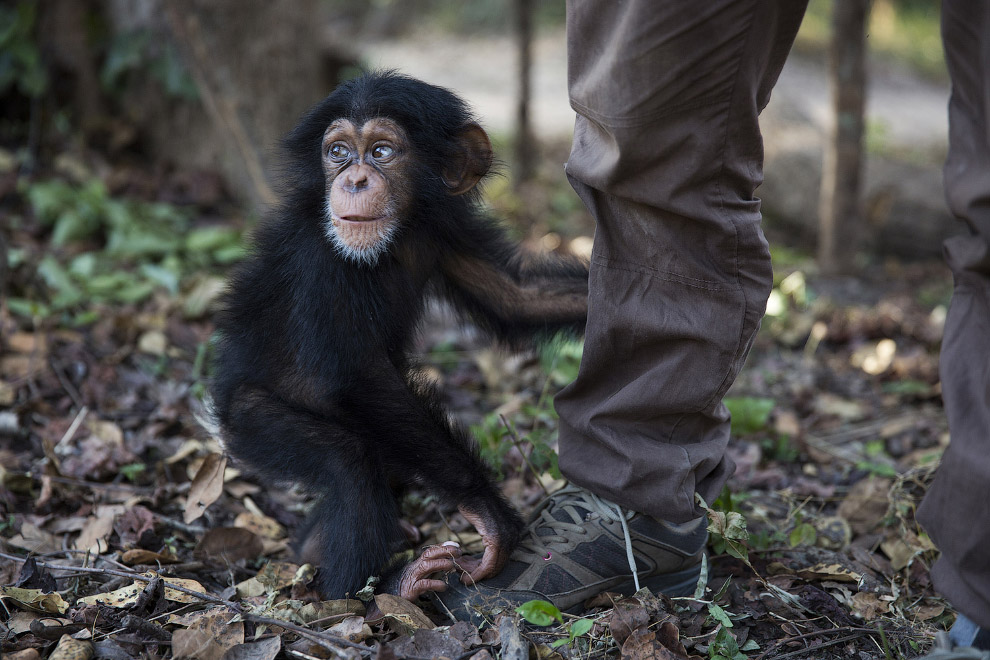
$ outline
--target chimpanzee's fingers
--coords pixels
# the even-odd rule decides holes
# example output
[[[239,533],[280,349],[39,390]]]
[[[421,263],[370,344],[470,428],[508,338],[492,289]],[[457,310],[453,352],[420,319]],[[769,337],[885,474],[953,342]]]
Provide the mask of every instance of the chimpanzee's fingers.
[[[425,547],[420,559],[449,558],[460,558],[462,555],[462,550],[459,545],[452,542],[448,542],[442,545]]]

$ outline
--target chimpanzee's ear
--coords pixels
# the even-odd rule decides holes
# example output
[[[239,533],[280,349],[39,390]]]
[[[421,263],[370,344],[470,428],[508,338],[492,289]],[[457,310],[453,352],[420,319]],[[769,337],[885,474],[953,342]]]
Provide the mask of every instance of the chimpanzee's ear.
[[[471,122],[462,127],[455,136],[456,148],[442,172],[442,178],[451,195],[461,195],[473,189],[490,168],[493,161],[493,150],[486,132],[476,123]]]

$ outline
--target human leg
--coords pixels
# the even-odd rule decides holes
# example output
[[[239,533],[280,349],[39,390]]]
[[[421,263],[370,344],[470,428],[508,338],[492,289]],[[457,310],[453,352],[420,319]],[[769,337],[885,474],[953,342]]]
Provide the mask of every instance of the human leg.
[[[694,498],[696,490],[711,502],[733,469],[723,452],[728,438],[728,413],[720,401],[744,361],[763,312],[772,281],[768,248],[760,229],[759,200],[753,195],[762,178],[763,150],[758,121],[801,21],[805,3],[792,0],[724,0],[701,3],[640,1],[586,2],[568,4],[569,88],[578,119],[567,172],[572,184],[599,222],[592,259],[589,315],[584,356],[577,381],[557,397],[562,471],[576,485],[552,496],[537,512],[528,535],[501,574],[468,589],[455,583],[441,598],[456,615],[471,615],[473,605],[505,606],[534,598],[549,599],[562,609],[573,607],[598,590],[630,591],[641,583],[674,596],[694,591],[707,534]]]
[[[724,452],[729,433],[729,415],[721,400],[744,361],[762,317],[772,282],[769,252],[760,227],[760,203],[753,193],[762,180],[763,150],[758,121],[799,27],[805,3],[788,0],[746,0],[694,3],[645,1],[616,3],[572,2],[568,7],[569,88],[577,119],[567,176],[598,222],[592,259],[585,351],[578,378],[555,399],[560,418],[560,465],[565,477],[599,495],[659,519],[683,522],[699,516],[695,491],[711,503],[734,468]]]
[[[932,571],[935,587],[974,624],[990,630],[990,531],[986,495],[990,482],[990,4],[974,0],[944,0],[942,7],[942,28],[947,64],[953,84],[949,108],[949,152],[944,171],[946,194],[951,211],[967,224],[968,234],[949,239],[944,246],[945,257],[954,275],[955,287],[944,331],[940,363],[942,392],[952,438],[933,483],[916,515],[942,552]],[[973,639],[959,639],[957,643],[970,645]]]

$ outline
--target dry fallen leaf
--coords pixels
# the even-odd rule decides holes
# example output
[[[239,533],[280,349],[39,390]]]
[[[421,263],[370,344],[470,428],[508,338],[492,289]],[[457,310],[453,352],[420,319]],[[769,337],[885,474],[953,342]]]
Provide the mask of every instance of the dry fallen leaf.
[[[391,624],[393,623],[407,634],[411,634],[415,630],[421,628],[433,629],[435,626],[422,610],[414,604],[398,596],[387,594],[375,594],[375,603]]]
[[[189,523],[199,518],[210,504],[217,500],[222,493],[224,472],[226,465],[226,457],[222,454],[213,453],[207,456],[194,478],[191,485],[184,514],[184,523]]]
[[[112,511],[106,510],[87,518],[79,537],[75,540],[73,547],[78,550],[88,551],[92,554],[103,554],[109,550],[108,538],[113,531],[114,515]]]
[[[363,617],[351,616],[336,624],[327,631],[331,634],[336,635],[352,642],[358,643],[362,642],[372,636],[372,632],[370,626],[368,626]]]
[[[236,562],[242,559],[250,559],[260,556],[264,549],[261,538],[249,530],[235,527],[219,527],[208,530],[199,541],[194,552],[195,556],[221,559],[227,562]]]
[[[91,642],[78,640],[74,639],[68,635],[63,635],[48,660],[90,660],[94,655],[94,648]]]
[[[0,587],[0,599],[11,599],[19,606],[30,611],[62,614],[68,609],[68,605],[57,592],[44,593],[39,589],[27,589],[11,586],[7,587]]]
[[[274,519],[264,515],[250,512],[242,512],[235,519],[233,525],[236,527],[247,529],[264,538],[275,540],[284,539],[286,536],[286,530]]]
[[[100,603],[118,608],[128,607],[134,603],[147,585],[142,581],[137,581],[129,585],[111,592],[95,594],[77,599],[77,603],[90,605]],[[170,601],[182,603],[193,603],[202,602],[197,597],[175,589],[169,588],[169,584],[200,593],[206,593],[205,588],[195,580],[169,577],[162,577],[165,584],[165,598]],[[153,577],[153,573],[144,573],[148,577]]]
[[[196,660],[221,660],[227,650],[244,643],[244,625],[242,621],[229,623],[234,615],[226,612],[217,612],[197,619],[189,628],[177,630],[172,635],[173,658],[190,658]]]
[[[129,566],[149,564],[164,564],[177,563],[179,560],[175,555],[169,552],[154,552],[149,550],[139,549],[132,549],[121,554],[120,561]]]
[[[274,660],[281,649],[281,638],[277,635],[260,640],[236,645],[227,649],[223,656],[223,660]]]
[[[880,615],[889,611],[889,604],[880,598],[877,594],[866,592],[858,592],[852,596],[852,600],[853,612],[867,621],[871,621]]]

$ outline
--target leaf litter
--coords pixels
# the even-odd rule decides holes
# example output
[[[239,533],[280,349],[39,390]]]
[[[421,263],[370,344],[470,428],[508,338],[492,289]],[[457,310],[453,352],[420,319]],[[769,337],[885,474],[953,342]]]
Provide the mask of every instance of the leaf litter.
[[[938,388],[937,355],[949,279],[941,264],[882,264],[869,267],[855,283],[819,276],[808,259],[779,259],[775,306],[726,402],[734,416],[729,451],[738,466],[726,492],[710,506],[709,584],[692,598],[673,599],[644,591],[632,596],[602,593],[574,613],[533,623],[517,612],[494,613],[481,625],[452,621],[433,599],[410,603],[389,596],[323,602],[310,585],[314,567],[294,563],[288,538],[306,516],[307,498],[292,489],[266,489],[225,461],[219,444],[198,420],[208,417],[202,402],[212,327],[209,312],[222,281],[222,263],[181,278],[152,273],[161,283],[141,298],[123,299],[105,292],[89,298],[71,267],[74,245],[68,238],[47,262],[48,220],[33,222],[31,204],[20,199],[24,222],[8,236],[23,256],[7,277],[14,301],[38,300],[34,315],[21,303],[0,306],[0,624],[4,657],[273,658],[277,657],[488,658],[500,657],[747,658],[911,658],[930,644],[935,631],[951,625],[954,611],[934,592],[928,570],[937,552],[913,518],[948,439]],[[486,346],[473,330],[458,329],[446,309],[432,308],[418,348],[424,373],[439,383],[454,414],[470,428],[501,475],[505,494],[524,512],[561,483],[554,456],[557,423],[551,397],[576,371],[580,346],[509,357]],[[425,493],[413,492],[402,502],[403,516],[420,544],[457,540],[469,551],[480,550],[480,538],[456,511],[444,509]],[[30,264],[44,265],[41,281]]]

